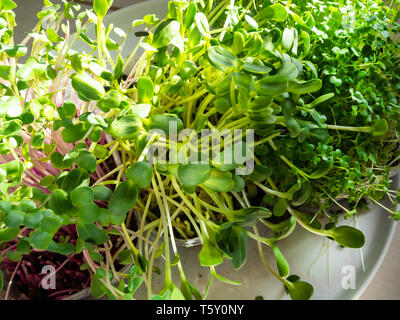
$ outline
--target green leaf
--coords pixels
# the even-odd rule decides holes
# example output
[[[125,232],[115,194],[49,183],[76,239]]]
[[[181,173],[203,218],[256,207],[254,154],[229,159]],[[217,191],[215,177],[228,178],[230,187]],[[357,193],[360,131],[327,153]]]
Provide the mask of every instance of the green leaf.
[[[234,72],[233,77],[235,83],[239,89],[242,89],[248,91],[253,91],[254,89],[255,82],[254,77],[245,73]]]
[[[288,50],[289,50],[292,48],[294,41],[294,29],[290,28],[285,28],[282,35],[282,45],[283,49]]]
[[[300,38],[303,42],[304,47],[304,51],[302,55],[302,57],[303,57],[307,56],[310,51],[311,47],[311,41],[310,36],[307,32],[303,31],[301,31],[300,36]]]
[[[122,75],[124,66],[124,62],[121,56],[122,55],[118,55],[118,56],[114,69],[114,79],[119,79]]]
[[[102,244],[108,241],[109,240],[109,236],[108,236],[106,231],[102,229],[101,229],[94,224],[85,224],[78,222],[77,226],[77,230],[79,235],[84,241],[98,245]]]
[[[270,228],[275,231],[274,241],[278,241],[282,239],[286,238],[290,235],[291,235],[294,230],[296,226],[297,222],[295,217],[291,216],[289,219],[285,220],[282,222],[274,225],[274,227]],[[269,227],[274,224],[269,223]]]
[[[61,217],[54,214],[54,212],[48,209],[43,209],[42,212],[43,217],[41,221],[39,226],[39,230],[54,235],[58,230],[61,226],[63,221]]]
[[[7,176],[7,179],[11,186],[15,186],[20,183],[22,179],[22,175],[24,171],[24,166],[22,162],[18,160],[13,160],[0,165],[0,169],[2,169],[6,172]]]
[[[74,143],[80,140],[85,136],[86,132],[84,125],[81,123],[74,125],[68,127],[63,130],[61,134],[64,141],[64,142],[69,143]]]
[[[375,136],[382,136],[386,134],[388,130],[388,125],[386,119],[381,119],[377,121],[376,121],[372,128],[371,127],[372,135]]]
[[[78,216],[79,222],[86,224],[90,224],[95,222],[98,221],[103,212],[101,212],[101,210],[98,206],[91,202],[84,204],[80,206],[78,212]],[[104,215],[102,218],[105,219]],[[107,215],[107,219],[108,221],[108,217]]]
[[[222,171],[229,171],[237,167],[241,164],[245,163],[251,156],[251,151],[244,142],[238,142],[224,149],[224,151],[217,154],[212,160],[212,166]]]
[[[148,263],[148,262],[142,255],[138,254],[136,257],[137,261],[136,262],[136,266],[138,266],[138,269],[140,273],[145,273],[147,271]]]
[[[143,125],[146,131],[155,130],[153,129],[161,130],[164,134],[169,135],[170,133],[170,129],[176,130],[177,131],[173,133],[179,133],[184,127],[182,120],[175,115],[173,114],[158,114],[146,119],[143,119]]]
[[[132,113],[132,114],[137,116],[141,118],[147,118],[150,112],[152,107],[148,104],[143,103],[141,104],[137,104],[131,107]]]
[[[4,50],[9,57],[17,57],[17,58],[25,56],[27,52],[27,47],[23,45],[17,44],[18,45],[10,46],[4,45]],[[4,1],[9,1],[7,0],[1,0]]]
[[[269,67],[268,66],[252,64],[250,63],[244,63],[242,67],[245,71],[256,74],[267,74],[273,69]]]
[[[354,248],[360,248],[364,245],[365,241],[365,237],[363,233],[359,230],[355,228],[348,226],[341,226],[339,227],[329,231],[330,236],[337,242],[341,245],[345,247]]]
[[[68,198],[68,193],[63,190],[59,189],[56,189],[52,191],[50,201],[49,201],[51,209],[53,209],[56,213],[60,215],[63,214],[68,214],[75,211],[75,209],[72,205]]]
[[[201,133],[201,130],[205,129],[207,127],[208,119],[206,116],[202,115],[198,116],[197,116],[193,124],[192,125],[193,131],[194,129],[197,133]]]
[[[20,253],[21,254],[29,254],[31,250],[31,247],[28,240],[22,239],[20,239],[16,248],[16,251]]]
[[[233,37],[233,42],[231,48],[234,54],[236,55],[240,54],[245,46],[246,42],[244,37],[242,33],[237,31],[235,31]]]
[[[140,101],[149,102],[147,101],[152,101],[154,93],[154,85],[151,79],[150,79],[146,77],[140,77],[137,82],[138,96]]]
[[[71,167],[73,162],[72,159],[64,159],[64,156],[62,155],[58,152],[54,152],[51,156],[50,159],[51,163],[55,168],[60,169],[66,169]]]
[[[244,264],[246,260],[247,254],[247,236],[246,232],[243,228],[236,226],[231,226],[221,230],[216,234],[216,239],[218,247],[232,259],[232,265],[235,270],[240,269]]]
[[[71,254],[74,253],[75,249],[75,247],[73,244],[67,243],[58,243],[54,241],[52,241],[49,246],[47,250],[51,252],[53,252],[61,254],[66,256]]]
[[[269,218],[273,215],[269,209],[262,207],[249,207],[247,208],[243,208],[239,210],[230,211],[230,213],[235,219],[235,223],[236,223],[240,221],[239,225],[242,227],[250,227],[256,225],[256,224],[259,220],[260,219],[265,218]]]
[[[294,93],[297,94],[303,94],[312,93],[317,91],[321,89],[322,85],[322,81],[319,79],[315,79],[307,81],[305,81],[294,79],[289,79],[288,88],[288,92]]]
[[[310,299],[313,294],[313,287],[309,283],[301,281],[296,281],[290,284],[292,285],[288,288],[290,296],[293,300],[306,300]]]
[[[102,18],[105,17],[110,6],[111,6],[112,0],[94,0],[93,5],[94,10],[97,15]]]
[[[160,24],[155,31],[153,41],[151,45],[157,49],[171,44],[175,46],[182,52],[184,48],[184,43],[182,38],[180,34],[180,25],[178,21],[174,20],[165,21]]]
[[[92,188],[93,192],[94,199],[102,201],[107,201],[111,198],[112,192],[109,187],[103,186],[96,186]]]
[[[324,160],[320,162],[317,170],[312,173],[309,177],[312,179],[318,179],[328,174],[332,168],[334,163],[333,159],[328,159],[330,160]]]
[[[231,106],[231,101],[224,97],[220,97],[218,98],[217,98],[213,101],[214,105],[214,106],[220,114],[223,114],[227,112]]]
[[[96,158],[101,159],[106,159],[108,157],[110,150],[106,147],[102,145],[98,144],[97,143],[93,151],[93,154]]]
[[[31,139],[31,145],[33,148],[40,149],[44,147],[45,133],[41,131],[42,132],[37,132],[32,134]]]
[[[198,289],[188,282],[187,283],[188,287],[189,285],[190,292],[193,297],[198,300],[202,300],[204,299],[203,296]]]
[[[20,229],[19,227],[15,227],[11,228],[7,227],[6,228],[0,229],[0,242],[4,241],[7,242],[12,240],[15,239],[18,235],[20,231]]]
[[[142,127],[141,118],[135,115],[129,115],[113,121],[110,126],[110,133],[114,138],[121,139],[132,139],[136,137],[139,133]]]
[[[81,150],[83,151],[80,151],[78,157],[75,158],[74,161],[78,166],[82,168],[87,170],[92,173],[96,170],[96,157],[91,153],[85,150]]]
[[[300,189],[294,193],[292,198],[291,205],[295,206],[299,206],[303,204],[307,201],[311,194],[312,188],[310,183],[306,181],[302,183]]]
[[[72,86],[83,100],[93,100],[97,101],[104,97],[105,93],[104,87],[96,80],[88,76],[80,74],[75,74],[72,78]]]
[[[278,73],[280,75],[284,76],[288,78],[294,79],[298,77],[299,71],[297,67],[293,62],[285,61],[282,65]]]
[[[96,279],[94,279],[91,284],[91,293],[93,297],[98,299],[102,298],[105,294],[104,290],[103,289],[103,285],[101,281]]]
[[[120,253],[118,257],[119,263],[123,265],[128,265],[132,263],[133,262],[132,255],[131,251],[127,249],[126,249],[121,252]],[[135,265],[134,268],[137,268]]]
[[[131,208],[132,208],[136,202],[138,195],[138,190],[136,186],[133,182],[128,180],[129,181],[122,182],[117,188],[113,194],[110,201],[108,208],[112,215],[111,219],[113,224],[120,225],[125,221],[126,215]]]
[[[92,189],[90,187],[86,186],[81,186],[83,187],[79,187],[72,191],[70,197],[71,197],[71,201],[74,205],[78,207],[82,207],[90,203],[94,200],[94,193]],[[105,188],[109,190],[106,186]]]
[[[90,178],[88,173],[87,170],[80,168],[76,168],[71,171],[63,173],[56,178],[56,183],[64,190],[69,193],[70,192],[76,188],[83,185],[87,186],[89,183]]]
[[[140,161],[142,162],[137,162],[135,163],[127,169],[126,174],[127,178],[131,180],[140,188],[146,188],[150,186],[153,173],[153,170],[151,165],[147,162],[144,162]]]
[[[198,69],[195,63],[189,60],[187,60],[182,64],[181,69],[179,75],[183,80],[187,80],[193,78],[197,72],[198,70]]]
[[[279,4],[275,4],[267,7],[262,10],[261,9],[260,16],[264,19],[270,19],[278,21],[283,21],[287,19],[288,15],[288,13],[285,7]]]
[[[0,68],[0,78],[5,79],[3,80],[11,81],[13,77],[13,71],[11,67],[12,66],[5,65],[1,65]]]
[[[211,168],[209,164],[197,164],[187,163],[189,164],[180,165],[178,169],[178,177],[182,185],[189,186],[196,186],[200,184],[205,182],[210,176]]]
[[[74,103],[69,101],[65,101],[62,107],[57,108],[57,111],[61,119],[73,119],[76,115],[76,107]]]
[[[0,136],[8,137],[10,136],[17,135],[19,132],[22,126],[21,127],[20,121],[14,120],[10,120],[12,121],[8,121],[4,122],[2,128],[0,128]]]
[[[223,261],[223,257],[222,252],[207,239],[204,239],[204,241],[202,245],[202,248],[198,256],[199,257],[200,265],[203,266],[215,266],[221,264]]]
[[[179,263],[180,259],[179,255],[177,254],[176,254],[171,262],[171,266],[175,266]]]
[[[0,10],[11,10],[17,7],[17,5],[14,1],[10,0],[0,0]]]
[[[331,83],[335,85],[336,87],[340,87],[341,86],[343,82],[342,79],[338,78],[335,76],[331,76],[329,80],[330,82]]]
[[[96,75],[101,78],[108,81],[112,81],[113,79],[113,73],[107,69],[94,62],[91,62],[88,67],[90,71],[91,71]]]
[[[195,23],[198,29],[203,36],[208,37],[210,32],[210,30],[207,17],[201,12],[197,12],[194,19],[195,21]]]
[[[245,187],[245,183],[244,179],[237,175],[233,175],[233,179],[235,183],[235,185],[233,189],[232,188],[232,192],[239,192],[243,191]]]
[[[164,92],[168,93],[170,95],[176,95],[183,86],[184,85],[184,81],[177,75],[173,75],[171,78],[166,81],[164,86],[163,91]]]
[[[47,70],[48,66],[44,63],[39,62],[35,57],[31,56],[27,60],[25,64],[21,66],[20,67],[16,73],[16,75],[19,79],[27,82],[39,77],[44,74]],[[23,47],[19,47],[16,52],[16,56],[21,55],[25,55],[27,49]],[[23,50],[23,52],[19,53],[18,50]]]
[[[16,262],[20,260],[22,256],[22,254],[18,252],[13,251],[9,251],[6,253],[6,257],[10,260]]]
[[[247,24],[249,28],[253,30],[257,30],[259,27],[259,26],[255,19],[254,19],[250,16],[249,15],[245,15],[244,17]]]
[[[29,240],[32,247],[38,250],[47,250],[50,245],[52,242],[53,235],[47,232],[37,230],[30,233]]]
[[[301,219],[302,220],[311,226],[312,228],[317,229],[321,229],[321,225],[319,221],[319,220],[314,218],[315,214],[313,214],[301,212],[296,211],[296,212]]]
[[[264,165],[260,164],[255,164],[253,171],[250,175],[246,176],[246,180],[247,179],[254,182],[261,182],[265,181],[268,177],[270,177],[272,173],[272,169]]]
[[[308,28],[307,24],[306,24],[302,18],[295,13],[290,11],[289,12],[290,14],[294,20],[295,21],[303,27],[306,28]]]
[[[274,245],[270,248],[272,248],[274,253],[277,264],[278,271],[280,276],[282,277],[286,277],[289,275],[290,269],[288,262],[282,254],[279,248],[275,245]]]
[[[105,95],[102,99],[100,99],[97,105],[100,110],[104,112],[109,112],[111,109],[119,107],[122,101],[122,97],[120,93],[116,90],[114,89],[110,89]]]
[[[111,223],[111,214],[107,209],[99,208],[99,209],[95,211],[98,216],[97,215],[97,220],[100,224],[102,226],[109,226]]]
[[[56,33],[54,29],[49,28],[46,30],[48,39],[52,42],[59,42],[63,40],[63,38],[62,38]]]
[[[172,285],[171,296],[171,300],[185,300],[185,298],[180,289],[179,289],[174,285]]]
[[[134,20],[132,25],[133,27],[136,26],[141,25],[144,21],[148,26],[154,25],[160,21],[160,19],[155,16],[157,15],[153,14],[149,14],[145,16],[144,15],[143,20]]]
[[[189,2],[184,15],[183,24],[185,28],[185,29],[189,29],[192,24],[194,23],[194,19],[197,12],[197,7],[195,3],[191,2]]]
[[[41,210],[39,210],[34,212],[26,214],[24,218],[24,225],[29,228],[31,229],[35,229],[38,228],[43,217],[43,214]]]
[[[238,63],[237,57],[230,51],[220,46],[212,46],[207,50],[207,54],[206,56],[211,65],[212,65],[219,70],[223,72],[224,72],[229,68],[236,68]]]
[[[10,228],[18,227],[22,224],[23,224],[25,213],[17,209],[13,209],[7,213],[4,219],[4,224]]]
[[[273,215],[279,217],[283,216],[286,212],[288,205],[286,199],[283,198],[279,198],[277,202],[275,204],[273,208]]]
[[[136,291],[141,285],[143,283],[144,279],[143,277],[135,277],[137,278],[132,278],[129,280],[127,290],[129,291],[129,295],[133,295]],[[128,300],[134,300],[132,299],[134,298],[130,299]]]
[[[310,109],[315,107],[316,106],[324,102],[329,100],[335,96],[335,94],[334,93],[330,93],[321,96],[314,100],[309,104],[305,105],[304,107],[310,108]]]
[[[255,88],[257,92],[258,93],[262,95],[267,96],[277,95],[288,91],[288,78],[284,76],[280,75],[275,75],[273,76],[269,76],[262,79],[256,82],[256,84]]]
[[[74,70],[79,73],[82,73],[83,69],[83,64],[82,62],[83,58],[82,54],[78,53],[71,55],[70,58],[71,65]]]
[[[211,169],[210,176],[202,185],[203,186],[216,192],[228,192],[232,190],[235,186],[235,182],[232,178],[232,174],[229,172],[225,172],[215,169]]]
[[[289,130],[291,139],[292,138],[295,138],[299,136],[302,130],[301,126],[300,125],[297,120],[293,117],[290,117],[286,122],[287,129]]]

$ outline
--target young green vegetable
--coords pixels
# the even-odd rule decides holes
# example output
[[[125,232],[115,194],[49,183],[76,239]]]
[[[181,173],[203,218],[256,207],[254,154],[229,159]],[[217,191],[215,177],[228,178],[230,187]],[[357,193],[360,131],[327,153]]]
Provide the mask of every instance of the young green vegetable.
[[[247,240],[256,241],[263,264],[285,288],[292,299],[309,299],[313,293],[312,285],[291,274],[288,262],[279,246],[279,241],[290,236],[297,225],[347,248],[361,248],[365,241],[364,233],[352,227],[338,224],[341,213],[332,213],[328,210],[335,204],[343,210],[345,219],[356,215],[367,199],[382,206],[398,221],[400,216],[395,209],[384,207],[379,201],[386,195],[395,207],[399,199],[397,190],[392,190],[389,174],[398,164],[399,76],[399,45],[394,36],[399,30],[397,9],[380,1],[301,1],[169,1],[167,17],[160,19],[150,14],[134,22],[127,31],[102,24],[112,1],[94,0],[93,11],[80,12],[75,18],[72,11],[79,8],[66,3],[62,10],[46,1],[37,26],[20,45],[14,44],[12,36],[14,2],[0,0],[1,53],[0,146],[0,257],[13,261],[15,270],[37,250],[82,258],[92,275],[90,279],[93,296],[114,299],[134,299],[136,290],[144,284],[149,299],[205,299],[215,279],[233,285],[241,284],[217,274],[214,267],[230,259],[235,270],[247,263]],[[202,246],[198,258],[201,265],[210,268],[210,281],[204,292],[189,283],[177,247],[178,240],[191,240],[197,237]],[[245,135],[240,136],[230,145],[224,141],[219,155],[210,144],[204,149],[190,141],[203,130],[224,132],[254,130],[254,142],[245,142]],[[161,255],[164,260],[164,285],[161,291],[154,292],[153,278]],[[129,57],[121,57],[124,45],[135,31],[142,37]],[[71,47],[79,38],[92,48],[91,54],[74,51]],[[263,244],[275,255],[276,268],[271,267],[264,256]],[[250,157],[256,164],[251,174],[242,175]],[[62,18],[74,19],[77,31],[71,32]],[[76,239],[60,237],[60,232],[70,227]],[[262,227],[273,232],[272,238],[261,237],[257,230]],[[55,27],[49,29],[42,23],[45,18],[55,18]],[[32,49],[24,64],[19,58],[28,54],[26,43],[32,39]],[[96,29],[96,39],[91,39],[86,31],[91,27]],[[171,277],[174,268],[179,272],[180,285]],[[320,221],[326,214],[330,224],[323,229]],[[254,147],[254,154],[244,158],[242,152]],[[317,212],[309,213],[303,205],[311,205]],[[130,265],[128,273],[121,270],[121,265]],[[210,161],[197,163],[205,154]],[[208,140],[209,136],[200,136],[200,143]],[[0,272],[0,289],[5,280]],[[339,202],[338,197],[344,197],[348,203]],[[194,129],[187,137],[185,129]],[[120,42],[112,40],[115,32]],[[134,68],[128,68],[135,57]]]

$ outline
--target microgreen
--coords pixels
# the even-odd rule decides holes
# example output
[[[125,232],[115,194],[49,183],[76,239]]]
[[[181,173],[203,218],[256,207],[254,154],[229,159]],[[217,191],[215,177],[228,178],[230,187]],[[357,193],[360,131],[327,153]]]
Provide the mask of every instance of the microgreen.
[[[38,24],[20,45],[13,42],[13,30],[15,23],[12,12],[16,5],[12,0],[1,0],[0,5],[1,32],[0,165],[0,257],[17,269],[23,259],[35,259],[35,251],[82,259],[81,269],[90,268],[92,295],[98,298],[106,295],[111,299],[131,300],[139,286],[146,285],[148,299],[205,299],[214,279],[234,285],[240,284],[216,273],[214,267],[228,259],[237,270],[247,262],[247,239],[257,241],[262,262],[285,287],[292,299],[310,299],[314,287],[290,274],[290,266],[279,246],[279,241],[290,236],[297,225],[348,248],[361,248],[366,238],[360,230],[346,225],[336,226],[340,214],[329,214],[331,227],[322,229],[320,219],[334,203],[344,209],[346,218],[356,215],[365,198],[377,204],[386,194],[395,206],[399,198],[397,192],[390,189],[389,171],[398,163],[399,77],[399,45],[393,37],[399,30],[395,8],[386,6],[382,1],[341,1],[326,3],[322,1],[293,1],[286,4],[271,1],[170,1],[166,18],[149,14],[133,23],[128,31],[104,25],[103,21],[112,4],[111,0],[94,0],[93,9],[77,13],[80,7],[66,2],[63,9],[45,0],[46,9],[38,14]],[[198,258],[200,265],[210,268],[210,281],[204,294],[188,282],[175,240],[197,238],[203,243]],[[242,136],[231,145],[223,145],[220,153],[188,143],[191,138],[175,141],[173,135],[185,135],[186,129],[220,131],[255,130],[254,143],[247,145]],[[165,282],[161,292],[153,292],[152,277],[157,261],[162,255],[165,261]],[[276,260],[276,271],[265,261],[261,245],[269,247]],[[128,57],[122,57],[124,44],[139,36],[139,43]],[[165,162],[149,162],[155,147],[159,148],[155,155],[164,156],[163,147],[171,150]],[[240,173],[249,158],[255,158],[254,168],[248,176]],[[91,49],[90,55],[75,48],[76,41],[84,41]],[[211,161],[198,163],[190,157],[190,150],[198,157],[209,154]],[[258,225],[273,231],[273,238],[260,237]],[[235,155],[247,151],[254,146],[254,155],[237,161]],[[171,277],[173,267],[180,273],[180,286]],[[314,206],[317,214],[311,214],[302,208],[304,204]],[[349,210],[336,199],[343,194],[348,201]],[[49,28],[42,22],[48,17],[57,22]],[[77,31],[71,31],[65,19],[73,20]],[[398,221],[398,211],[384,207]],[[131,265],[127,274],[119,269],[121,265]],[[64,231],[71,227],[71,238],[65,239]],[[356,19],[346,8],[351,2]],[[95,29],[95,37],[89,36],[90,28]],[[0,272],[0,290],[4,281]]]

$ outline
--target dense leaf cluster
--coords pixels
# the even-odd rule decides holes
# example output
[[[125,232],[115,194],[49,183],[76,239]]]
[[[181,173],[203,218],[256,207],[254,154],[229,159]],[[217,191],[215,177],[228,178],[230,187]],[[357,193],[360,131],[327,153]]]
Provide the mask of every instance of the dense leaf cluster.
[[[380,1],[217,1],[169,1],[167,17],[161,19],[151,14],[133,22],[127,31],[102,23],[112,1],[94,0],[94,11],[79,11],[80,7],[66,1],[61,9],[46,0],[37,26],[20,45],[13,42],[14,4],[11,0],[0,0],[1,59],[0,74],[0,245],[8,260],[19,262],[29,256],[31,250],[81,255],[91,273],[92,294],[97,298],[106,294],[113,299],[130,299],[144,280],[149,299],[205,299],[214,278],[235,285],[239,282],[225,279],[214,268],[228,258],[236,270],[245,265],[248,239],[257,240],[262,262],[283,285],[293,299],[309,299],[314,291],[311,285],[290,274],[290,266],[278,246],[280,240],[289,236],[297,225],[348,248],[361,248],[365,240],[363,233],[355,228],[337,225],[341,213],[354,218],[367,199],[375,203],[387,196],[395,206],[398,201],[397,191],[392,191],[390,175],[399,163],[398,134],[400,76],[397,9]],[[223,145],[222,153],[215,155],[212,148],[201,149],[187,140],[171,141],[173,127],[180,133],[189,128],[199,133],[203,130],[255,130],[255,142],[249,146],[242,135],[232,143]],[[176,245],[178,241],[197,237],[202,244],[198,262],[210,269],[210,281],[205,293],[200,293],[186,278]],[[163,255],[165,262],[165,284],[161,291],[154,295],[151,281],[156,262]],[[249,175],[240,174],[249,158],[227,163],[222,160],[254,147],[255,170]],[[147,160],[153,147],[169,148],[168,161],[149,164]],[[122,57],[123,48],[134,30],[141,39],[128,57]],[[56,236],[62,228],[72,225],[77,232],[76,242]],[[261,245],[269,246],[276,259],[276,272],[265,260]],[[174,266],[178,269],[181,280],[180,290],[173,281],[171,271]],[[196,159],[207,153],[212,161],[198,164],[192,161],[193,150]],[[74,50],[79,43],[90,47],[90,54]],[[260,236],[259,225],[273,233],[271,238]],[[72,32],[63,19],[73,20],[77,31]],[[385,208],[396,221],[400,214],[390,208]],[[133,265],[127,273],[120,272],[121,265]],[[340,206],[342,212],[331,212],[332,205]],[[330,222],[323,226],[321,218],[326,215]],[[32,41],[30,54],[25,44]],[[314,207],[314,213],[307,210],[306,205]]]

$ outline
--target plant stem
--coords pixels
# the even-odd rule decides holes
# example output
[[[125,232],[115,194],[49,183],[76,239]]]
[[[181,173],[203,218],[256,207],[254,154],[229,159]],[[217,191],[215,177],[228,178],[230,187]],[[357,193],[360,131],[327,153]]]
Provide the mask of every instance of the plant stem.
[[[9,295],[14,278],[21,264],[23,259],[20,259],[17,264],[9,280],[5,296],[5,300],[8,300]]]
[[[161,213],[162,219],[164,238],[165,248],[164,246],[165,258],[165,285],[168,286],[172,283],[171,268],[170,253],[169,242],[168,227],[168,223],[166,217],[165,209],[160,197],[160,193],[159,192],[157,183],[154,177],[152,179],[152,184],[153,188],[159,208]]]
[[[327,125],[327,128],[331,130],[339,130],[346,131],[363,132],[367,133],[371,132],[371,127],[366,127],[368,126],[362,127],[345,126],[335,125]]]
[[[259,188],[265,192],[281,198],[289,199],[291,197],[288,194],[273,190],[274,189],[270,189],[258,182],[254,182],[254,184],[258,186]]]

